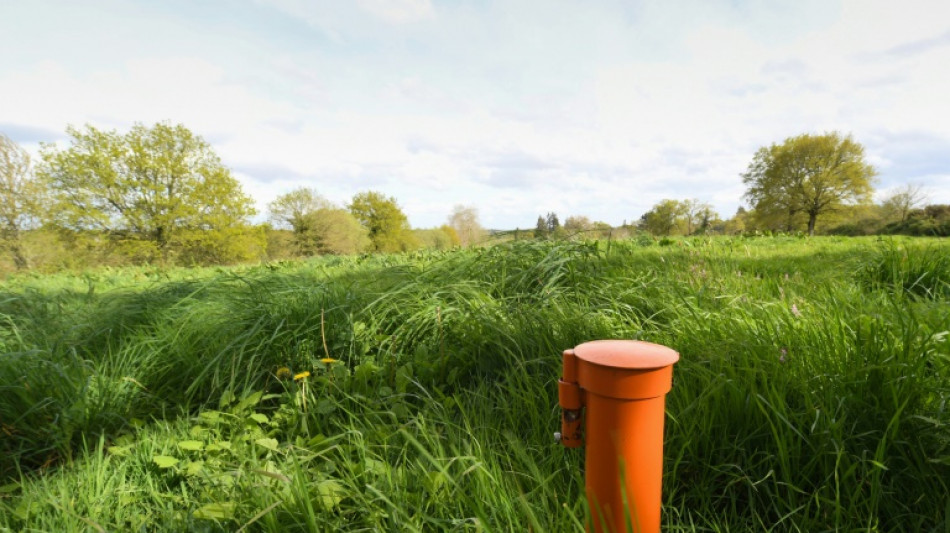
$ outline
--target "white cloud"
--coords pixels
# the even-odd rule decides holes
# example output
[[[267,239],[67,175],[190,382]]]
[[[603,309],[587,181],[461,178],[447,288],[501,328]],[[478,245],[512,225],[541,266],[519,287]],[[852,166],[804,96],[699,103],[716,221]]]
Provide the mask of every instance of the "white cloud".
[[[368,12],[389,22],[396,23],[403,23],[412,22],[428,18],[434,16],[434,11],[430,0],[356,0],[359,7]]]

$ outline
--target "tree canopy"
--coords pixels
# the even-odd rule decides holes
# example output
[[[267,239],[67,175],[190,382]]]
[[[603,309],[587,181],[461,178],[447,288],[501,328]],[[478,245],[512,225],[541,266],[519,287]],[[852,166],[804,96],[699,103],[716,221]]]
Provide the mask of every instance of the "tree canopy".
[[[332,207],[331,203],[312,188],[300,187],[281,195],[268,204],[268,208],[270,219],[277,227],[289,227],[296,233],[305,233],[308,229],[308,216],[317,210]]]
[[[30,265],[20,243],[20,232],[35,222],[41,209],[43,190],[33,174],[30,158],[26,151],[5,135],[0,134],[0,245],[9,250],[18,269],[25,269]]]
[[[742,179],[748,189],[745,195],[761,218],[768,216],[785,221],[786,229],[792,229],[796,215],[801,214],[806,218],[808,235],[813,235],[818,217],[839,210],[845,206],[870,202],[872,191],[872,180],[876,173],[873,167],[864,161],[864,148],[850,137],[833,132],[821,135],[805,134],[788,138],[783,143],[759,148]]]
[[[312,188],[300,187],[278,197],[268,205],[271,221],[279,227],[289,227],[293,232],[293,242],[296,253],[300,255],[331,254],[349,254],[363,252],[369,245],[368,232],[351,213],[334,205]]]
[[[338,207],[328,206],[314,210],[306,215],[305,231],[301,236],[302,241],[311,247],[309,251],[316,254],[355,254],[365,251],[371,244],[367,231],[351,213]]]
[[[233,230],[255,212],[252,201],[206,142],[183,126],[159,123],[150,128],[138,123],[128,132],[104,131],[88,125],[83,130],[67,127],[72,146],[61,150],[54,145],[44,144],[41,149],[43,162],[39,172],[47,183],[53,196],[52,215],[54,222],[63,227],[78,230],[99,230],[151,241],[164,252],[169,243],[178,243],[183,239],[193,243],[196,231]]]
[[[687,207],[684,202],[671,199],[664,199],[654,205],[650,211],[641,216],[640,227],[654,235],[666,236],[672,234],[677,225],[683,221],[687,215]]]
[[[369,191],[356,194],[348,207],[352,214],[368,232],[372,247],[377,252],[395,252],[413,249],[416,245],[416,240],[410,229],[408,219],[393,197],[388,197],[376,191]]]

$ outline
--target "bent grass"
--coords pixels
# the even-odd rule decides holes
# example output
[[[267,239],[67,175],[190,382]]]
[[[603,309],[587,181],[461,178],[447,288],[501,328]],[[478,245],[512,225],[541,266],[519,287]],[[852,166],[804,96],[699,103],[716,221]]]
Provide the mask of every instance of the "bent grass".
[[[661,248],[648,241],[597,243],[518,242],[481,250],[327,259],[254,267],[156,272],[137,270],[10,279],[0,287],[0,530],[33,530],[450,531],[583,531],[586,518],[581,454],[555,445],[550,435],[558,426],[556,386],[562,349],[596,338],[636,338],[670,345],[682,354],[668,401],[663,523],[670,531],[946,531],[950,526],[950,412],[950,316],[942,271],[950,246],[944,241],[796,238],[742,239],[676,239]]]

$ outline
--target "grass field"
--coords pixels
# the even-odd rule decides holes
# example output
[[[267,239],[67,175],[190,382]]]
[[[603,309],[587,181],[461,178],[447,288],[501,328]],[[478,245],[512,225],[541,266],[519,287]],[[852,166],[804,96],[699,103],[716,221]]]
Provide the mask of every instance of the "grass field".
[[[681,353],[667,407],[663,521],[668,531],[950,531],[950,241],[773,237],[620,242],[515,242],[480,250],[388,256],[329,258],[249,267],[167,270],[140,268],[9,278],[0,287],[0,531],[584,531],[582,452],[554,445],[551,434],[560,428],[556,386],[562,350],[596,338],[641,339],[668,345]]]

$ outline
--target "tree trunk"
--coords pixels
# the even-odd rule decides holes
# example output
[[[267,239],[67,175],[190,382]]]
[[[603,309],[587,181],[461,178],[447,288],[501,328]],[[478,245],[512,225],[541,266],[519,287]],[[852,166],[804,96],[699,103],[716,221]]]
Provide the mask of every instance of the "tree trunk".
[[[817,216],[817,213],[809,213],[808,230],[808,235],[813,237],[815,228]]]
[[[27,259],[23,254],[22,249],[19,243],[15,242],[10,246],[13,257],[14,263],[18,270],[25,270],[29,268],[29,263]]]
[[[13,257],[14,264],[17,270],[25,270],[29,268],[29,263],[23,252],[20,240],[20,235],[19,228],[12,224],[8,224],[0,233],[0,242],[5,241],[7,247],[10,251]]]

